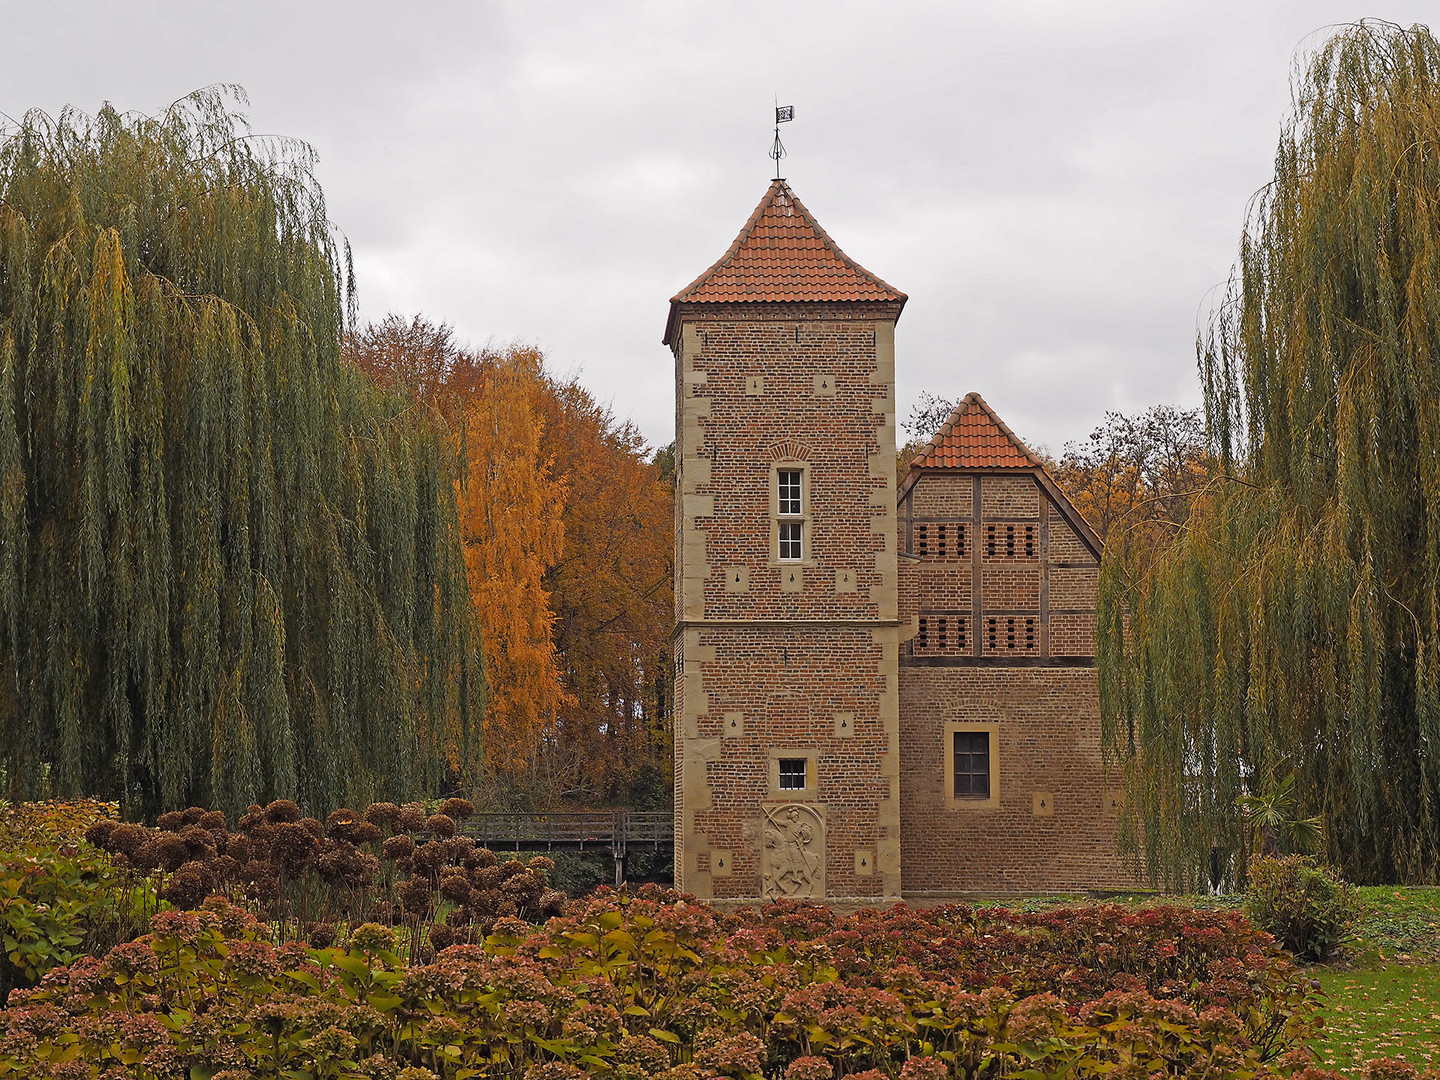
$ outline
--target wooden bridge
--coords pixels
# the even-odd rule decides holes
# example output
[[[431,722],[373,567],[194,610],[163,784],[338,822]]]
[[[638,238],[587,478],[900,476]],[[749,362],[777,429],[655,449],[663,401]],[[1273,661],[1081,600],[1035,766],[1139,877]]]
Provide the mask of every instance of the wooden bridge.
[[[627,855],[633,851],[674,852],[673,816],[669,813],[644,813],[616,810],[603,811],[550,812],[534,814],[499,812],[478,813],[464,822],[459,830],[490,850],[541,851],[609,851],[614,859],[617,886],[625,880]]]

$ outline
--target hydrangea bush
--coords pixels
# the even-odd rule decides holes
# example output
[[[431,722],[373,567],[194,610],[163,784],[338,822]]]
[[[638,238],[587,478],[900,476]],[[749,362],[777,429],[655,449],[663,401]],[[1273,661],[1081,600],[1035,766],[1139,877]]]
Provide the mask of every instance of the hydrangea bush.
[[[1294,1050],[1314,1027],[1311,983],[1240,915],[1163,907],[1138,913],[1110,905],[1034,914],[954,906],[921,912],[902,907],[841,916],[824,907],[787,904],[728,913],[649,887],[634,896],[607,892],[538,927],[512,917],[499,917],[482,940],[443,947],[430,963],[406,965],[395,928],[366,923],[340,944],[315,949],[293,941],[277,946],[244,908],[215,896],[200,911],[160,913],[146,937],[49,973],[37,988],[12,994],[0,1047],[0,1075],[75,1077],[312,1078],[577,1080],[580,1076],[813,1080],[909,1080],[1176,1075],[1222,1080],[1286,1072],[1299,1064]]]

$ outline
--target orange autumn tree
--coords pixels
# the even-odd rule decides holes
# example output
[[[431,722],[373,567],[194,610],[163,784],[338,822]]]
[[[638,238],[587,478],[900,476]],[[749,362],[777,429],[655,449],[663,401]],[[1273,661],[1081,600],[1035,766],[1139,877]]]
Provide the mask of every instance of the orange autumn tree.
[[[651,458],[636,428],[619,420],[576,381],[549,377],[535,349],[470,351],[456,344],[447,326],[392,316],[351,338],[350,357],[379,381],[408,390],[420,403],[446,417],[465,462],[466,481],[457,491],[479,618],[487,647],[487,673],[492,696],[486,727],[491,799],[507,805],[663,801],[670,785],[670,633],[672,626],[672,479],[664,450]]]
[[[486,759],[491,771],[514,771],[533,763],[536,747],[554,725],[560,708],[571,700],[562,687],[552,632],[553,615],[544,577],[563,552],[566,484],[553,474],[551,460],[542,444],[543,421],[540,415],[543,382],[540,355],[534,349],[516,348],[484,356],[474,372],[479,384],[474,392],[464,394],[458,411],[463,462],[457,496],[470,589],[481,633],[490,695],[485,719]]]
[[[620,421],[576,381],[550,382],[542,400],[544,443],[553,457],[555,472],[570,488],[564,515],[566,546],[547,576],[555,618],[555,638],[571,700],[562,707],[556,737],[547,744],[536,798],[545,800],[619,801],[647,805],[671,798],[670,685],[669,637],[673,626],[673,481],[662,454],[651,460],[635,426]]]

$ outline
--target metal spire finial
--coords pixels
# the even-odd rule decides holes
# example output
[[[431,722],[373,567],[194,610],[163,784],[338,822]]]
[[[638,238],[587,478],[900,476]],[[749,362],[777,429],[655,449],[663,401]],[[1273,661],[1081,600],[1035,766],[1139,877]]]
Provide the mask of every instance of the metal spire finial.
[[[786,151],[779,135],[779,124],[794,120],[794,105],[778,106],[778,95],[776,95],[774,140],[768,155],[775,161],[776,170],[775,179],[780,180],[780,160],[786,156]]]

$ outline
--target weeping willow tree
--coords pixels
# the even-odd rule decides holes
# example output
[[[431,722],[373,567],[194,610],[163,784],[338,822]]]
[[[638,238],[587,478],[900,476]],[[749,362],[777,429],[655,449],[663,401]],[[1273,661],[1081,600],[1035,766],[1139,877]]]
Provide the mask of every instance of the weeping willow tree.
[[[1199,347],[1208,421],[1222,469],[1171,548],[1147,567],[1113,543],[1102,580],[1100,670],[1106,746],[1128,782],[1122,837],[1156,878],[1177,886],[1192,885],[1218,855],[1243,852],[1247,838],[1236,800],[1271,794],[1292,777],[1296,817],[1322,814],[1328,857],[1357,881],[1440,881],[1440,420],[1440,47],[1427,29],[1366,22],[1340,30],[1308,63],[1295,80],[1293,111],[1281,134],[1272,182],[1255,197],[1229,289]]]
[[[228,91],[203,90],[157,116],[30,113],[0,139],[0,774],[11,796],[88,793],[120,798],[136,814],[193,803],[234,809],[276,797],[296,797],[313,809],[417,792],[479,753],[476,710],[482,686],[453,498],[454,458],[433,422],[341,360],[340,341],[352,288],[304,145],[250,137]]]

